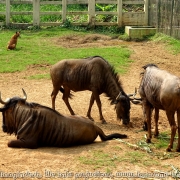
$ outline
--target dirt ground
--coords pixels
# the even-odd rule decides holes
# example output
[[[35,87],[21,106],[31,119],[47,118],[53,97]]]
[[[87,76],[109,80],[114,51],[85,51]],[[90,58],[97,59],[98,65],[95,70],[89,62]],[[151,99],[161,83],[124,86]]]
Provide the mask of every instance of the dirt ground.
[[[9,179],[13,178],[4,178],[5,175],[10,176],[16,175],[18,179],[60,179],[64,178],[71,179],[86,179],[79,173],[85,173],[89,175],[87,179],[137,179],[137,177],[133,177],[134,174],[141,173],[170,172],[172,169],[170,165],[180,169],[180,154],[175,152],[167,153],[163,150],[155,150],[163,157],[167,155],[168,158],[160,158],[156,157],[136,148],[131,147],[124,143],[114,140],[102,143],[98,137],[94,143],[89,145],[66,148],[47,148],[47,147],[36,149],[14,149],[6,147],[8,141],[15,138],[13,134],[10,136],[0,131],[0,154],[1,158],[0,165],[0,178]],[[120,76],[126,93],[133,93],[135,88],[140,84],[140,73],[142,70],[142,66],[148,63],[156,63],[160,68],[165,69],[179,76],[180,55],[174,55],[166,50],[165,44],[151,42],[123,42],[122,40],[112,39],[108,37],[96,34],[98,35],[85,36],[81,38],[76,36],[53,39],[54,43],[59,46],[63,46],[67,48],[109,46],[127,46],[132,52],[131,59],[133,60],[126,74]],[[28,102],[36,102],[51,107],[51,100],[50,96],[52,89],[52,84],[50,79],[42,80],[27,80],[26,77],[37,74],[49,73],[50,66],[45,65],[29,66],[25,72],[18,72],[11,74],[0,74],[1,92],[2,99],[15,96],[22,96],[21,88],[24,88],[28,96]],[[101,95],[103,114],[108,124],[101,124],[96,104],[93,106],[92,113],[95,123],[103,129],[106,134],[115,133],[113,132],[127,134],[129,138],[124,141],[134,144],[143,139],[146,132],[142,131],[143,118],[141,106],[131,105],[131,124],[127,126],[122,125],[116,118],[114,107],[110,105],[107,97]],[[70,102],[75,112],[79,115],[86,116],[91,92],[86,91],[73,93],[74,97]],[[62,99],[61,94],[59,93],[56,100],[56,110],[64,114],[70,114]],[[170,130],[165,114],[162,110],[160,113],[159,128],[160,132]],[[141,157],[150,164],[143,163],[141,159],[135,157],[130,153],[146,155]],[[102,157],[103,163],[99,163],[101,154],[108,154],[108,156]],[[111,172],[111,177],[103,176],[103,174]],[[88,164],[88,159],[94,158],[94,162]],[[26,177],[22,178],[22,173],[26,173]],[[159,179],[147,177],[146,179]],[[97,157],[93,154],[100,153]],[[121,172],[118,177],[116,172]],[[127,173],[122,177],[122,173]],[[156,140],[153,137],[152,142]],[[171,177],[167,177],[166,179],[171,179]],[[90,175],[90,173],[95,173]]]

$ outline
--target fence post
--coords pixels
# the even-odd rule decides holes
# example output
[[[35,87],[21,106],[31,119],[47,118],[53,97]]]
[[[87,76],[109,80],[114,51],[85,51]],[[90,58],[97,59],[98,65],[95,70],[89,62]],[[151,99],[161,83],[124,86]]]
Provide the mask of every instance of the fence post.
[[[160,0],[157,0],[156,3],[156,26],[159,33],[160,30],[160,13],[161,15],[160,10]]]
[[[65,23],[66,21],[67,7],[67,0],[62,0],[62,22]]]
[[[117,0],[117,22],[119,27],[123,26],[122,25],[122,0]]]
[[[173,20],[173,16],[174,4],[174,0],[172,0],[171,14],[170,28],[170,36],[172,36],[172,30]]]
[[[10,22],[10,0],[6,0],[6,26],[8,26]]]
[[[40,0],[33,0],[33,26],[39,26],[40,24]]]
[[[89,15],[88,16],[88,20],[89,26],[94,27],[95,25],[95,0],[88,0],[88,11]]]
[[[145,26],[148,26],[149,25],[148,21],[148,17],[149,11],[148,13],[149,9],[149,0],[145,0],[144,8],[145,16],[145,22],[144,20]]]

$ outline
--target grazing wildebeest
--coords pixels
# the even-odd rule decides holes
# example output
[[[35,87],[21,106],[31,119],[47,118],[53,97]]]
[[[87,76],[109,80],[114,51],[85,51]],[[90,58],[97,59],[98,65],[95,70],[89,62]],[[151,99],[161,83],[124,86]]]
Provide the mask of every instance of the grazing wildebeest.
[[[148,131],[147,142],[151,142],[151,117],[153,109],[155,109],[155,136],[157,136],[159,132],[158,131],[158,127],[159,111],[160,109],[165,111],[171,128],[171,136],[170,143],[168,146],[167,151],[171,151],[173,147],[173,143],[177,128],[178,130],[178,140],[177,151],[180,152],[180,78],[167,72],[167,71],[159,69],[156,65],[152,64],[147,64],[149,65],[144,66],[145,71],[142,78],[139,89],[139,93],[142,99],[142,103],[146,119],[147,119],[147,127]],[[175,120],[174,116],[176,111],[177,113],[177,126]]]
[[[17,97],[9,98],[5,101],[2,100],[0,94],[0,103],[4,104],[4,107],[0,108],[0,112],[2,112],[3,117],[3,121],[2,125],[3,131],[9,134],[13,134],[17,135],[17,140],[11,140],[8,144],[9,147],[26,148],[37,148],[43,146],[49,146],[60,147],[77,145],[88,144],[92,143],[97,138],[98,134],[103,142],[115,138],[126,138],[127,136],[123,134],[114,133],[106,136],[103,131],[90,120],[89,119],[77,116],[65,116],[50,108],[41,105],[36,103],[30,103],[26,102],[27,96],[23,89],[24,98]]]
[[[10,50],[14,50],[16,48],[18,37],[20,37],[20,32],[16,32],[11,38],[9,42],[8,43],[7,49]]]
[[[80,59],[72,59],[68,60],[66,59],[60,61],[51,67],[50,73],[53,85],[53,90],[51,95],[52,101],[52,108],[55,109],[55,100],[59,90],[63,93],[63,99],[71,114],[71,115],[75,115],[75,114],[71,107],[67,98],[71,97],[70,90],[77,91],[82,91],[87,90],[92,91],[89,107],[87,114],[87,117],[92,120],[91,113],[91,108],[94,103],[95,99],[99,110],[100,118],[101,122],[106,124],[106,122],[102,114],[101,103],[99,95],[105,93],[111,102],[111,104],[115,104],[116,113],[118,119],[123,119],[123,124],[128,124],[130,120],[130,100],[128,96],[124,91],[120,82],[118,74],[116,73],[114,69],[106,60],[99,56],[88,57],[90,58]]]

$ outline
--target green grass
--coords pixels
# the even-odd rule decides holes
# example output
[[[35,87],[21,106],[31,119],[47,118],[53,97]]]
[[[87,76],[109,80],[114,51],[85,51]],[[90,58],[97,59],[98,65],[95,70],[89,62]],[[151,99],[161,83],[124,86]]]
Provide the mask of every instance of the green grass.
[[[0,65],[0,71],[1,73],[21,71],[25,70],[29,65],[44,64],[52,65],[58,61],[67,58],[67,59],[78,58],[82,58],[97,55],[104,57],[107,60],[113,65],[114,65],[117,71],[118,72],[122,73],[126,72],[127,67],[130,62],[129,57],[131,53],[126,47],[105,47],[77,48],[73,48],[69,49],[56,45],[55,40],[62,36],[73,35],[73,34],[78,35],[84,35],[89,33],[87,32],[76,32],[74,31],[55,27],[57,28],[53,28],[35,31],[29,31],[27,30],[21,31],[21,38],[19,38],[16,50],[6,50],[7,43],[15,32],[15,30],[2,30],[0,38],[0,54],[1,58]]]
[[[111,170],[111,169],[116,168],[117,165],[122,162],[128,162],[135,165],[147,166],[147,167],[155,165],[155,166],[159,166],[161,164],[155,159],[154,158],[152,162],[152,156],[142,151],[135,151],[125,152],[125,154],[123,154],[119,155],[119,147],[118,149],[116,145],[116,149],[112,149],[113,153],[109,152],[105,152],[102,150],[95,150],[89,153],[85,156],[81,156],[77,159],[83,164],[92,166],[96,169],[104,167],[106,167]]]
[[[105,153],[105,152],[101,150],[96,150],[98,151],[91,151],[93,152],[86,156],[80,156],[79,159],[80,162],[86,165],[93,165],[95,169],[100,168],[104,166],[105,167],[114,167],[115,165],[115,160],[117,163],[117,158],[114,154],[113,156],[108,153]]]
[[[168,146],[170,142],[171,134],[170,132],[164,132],[160,133],[154,144],[154,146],[158,149],[166,149]],[[174,146],[174,150],[176,148],[177,144],[177,134],[175,137],[174,144],[173,142]]]
[[[176,54],[180,53],[180,40],[176,39],[172,37],[161,33],[158,33],[156,34],[149,39],[155,42],[159,42],[164,43],[168,45],[167,48],[169,50],[175,54]]]

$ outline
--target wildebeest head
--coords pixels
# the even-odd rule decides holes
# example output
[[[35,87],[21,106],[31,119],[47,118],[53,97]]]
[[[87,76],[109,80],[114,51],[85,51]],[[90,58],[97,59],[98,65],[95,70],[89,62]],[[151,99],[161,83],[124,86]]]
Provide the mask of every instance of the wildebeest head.
[[[10,134],[15,133],[15,134],[17,133],[15,128],[16,128],[18,122],[15,122],[14,119],[13,114],[12,112],[14,108],[17,103],[25,103],[25,102],[27,98],[27,96],[24,90],[22,89],[24,96],[23,98],[17,97],[9,98],[4,101],[1,98],[1,92],[0,95],[0,103],[5,105],[3,106],[5,107],[0,108],[0,112],[2,112],[3,118],[2,126],[3,132],[9,133]]]
[[[123,124],[127,125],[128,123],[129,125],[130,119],[130,100],[128,96],[124,93],[124,95],[121,91],[118,96],[117,96],[115,101],[111,103],[115,104],[115,108],[117,116],[117,118],[121,120],[121,119],[123,120]]]

